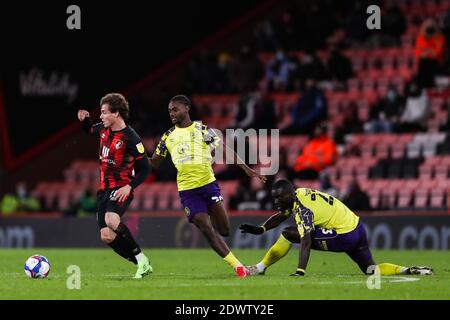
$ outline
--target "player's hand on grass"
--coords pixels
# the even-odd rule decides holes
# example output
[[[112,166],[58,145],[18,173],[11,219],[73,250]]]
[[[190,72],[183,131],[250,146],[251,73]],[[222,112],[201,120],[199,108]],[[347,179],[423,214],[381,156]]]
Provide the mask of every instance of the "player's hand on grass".
[[[266,183],[267,179],[267,177],[260,174],[254,170],[250,168],[246,168],[245,170],[246,174],[250,177],[256,177],[260,179],[263,183]]]
[[[258,235],[263,234],[265,230],[264,229],[263,227],[246,224],[242,224],[238,227],[241,231],[241,233],[248,233]]]
[[[130,194],[132,189],[130,185],[125,185],[116,191],[115,196],[117,202],[120,203],[124,202],[128,198]]]
[[[88,111],[86,110],[78,110],[78,118],[81,122],[82,121],[86,118],[91,116],[90,115]]]

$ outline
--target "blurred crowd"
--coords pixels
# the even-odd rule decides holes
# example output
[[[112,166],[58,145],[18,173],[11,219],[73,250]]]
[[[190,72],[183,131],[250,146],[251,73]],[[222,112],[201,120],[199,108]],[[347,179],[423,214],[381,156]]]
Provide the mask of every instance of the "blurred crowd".
[[[299,153],[294,168],[287,165],[286,150],[280,150],[280,171],[274,178],[285,177],[292,179],[319,179],[322,190],[343,199],[350,208],[357,210],[370,210],[370,205],[367,194],[360,188],[357,181],[351,181],[346,190],[338,190],[332,185],[326,169],[336,163],[339,156],[338,147],[344,143],[345,135],[353,133],[391,133],[424,132],[431,113],[431,107],[427,90],[437,87],[436,76],[450,76],[450,58],[447,48],[450,37],[450,10],[428,19],[408,19],[395,0],[375,1],[348,0],[344,1],[322,0],[303,5],[301,1],[289,1],[286,9],[256,23],[253,29],[253,39],[247,44],[233,50],[214,50],[205,47],[189,61],[180,91],[186,94],[233,94],[239,96],[235,113],[227,128],[279,128],[281,135],[306,135],[310,139]],[[326,91],[348,91],[348,82],[355,74],[351,59],[344,54],[344,50],[355,49],[395,48],[402,46],[402,37],[411,25],[417,26],[419,30],[414,41],[417,70],[403,90],[393,85],[389,86],[385,94],[371,105],[367,121],[361,121],[358,115],[358,106],[353,101],[344,110],[344,121],[332,130],[328,127],[329,107]],[[151,108],[142,96],[130,96],[130,103],[133,107],[135,129],[145,137],[158,137],[170,127],[165,105],[173,93],[164,91]],[[260,185],[246,177],[234,167],[218,175],[218,179],[239,179],[239,187],[235,196],[230,199],[230,209],[271,209],[270,184]],[[39,210],[39,203],[26,195],[22,187],[14,194],[5,195],[1,203],[1,212]],[[272,93],[299,93],[299,99],[289,107],[290,115],[286,121],[278,122]],[[80,201],[65,212],[69,215],[93,214],[95,198],[88,190]],[[368,4],[381,6],[382,28],[378,30],[369,30],[366,25]],[[150,178],[160,181],[173,181],[177,173],[167,160],[164,166]],[[209,109],[194,105],[191,111],[191,119],[201,119]],[[318,55],[322,51],[328,52],[326,60]],[[266,53],[271,53],[267,62],[260,56]],[[439,129],[448,131],[448,121]]]

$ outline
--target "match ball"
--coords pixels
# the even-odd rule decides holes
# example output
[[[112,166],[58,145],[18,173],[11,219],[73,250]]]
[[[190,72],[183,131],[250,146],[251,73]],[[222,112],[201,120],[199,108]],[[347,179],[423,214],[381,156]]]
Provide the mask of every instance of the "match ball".
[[[29,257],[26,262],[24,266],[24,270],[26,275],[30,278],[46,278],[48,275],[50,271],[50,264],[48,260],[45,256],[39,255],[34,255],[30,257]]]

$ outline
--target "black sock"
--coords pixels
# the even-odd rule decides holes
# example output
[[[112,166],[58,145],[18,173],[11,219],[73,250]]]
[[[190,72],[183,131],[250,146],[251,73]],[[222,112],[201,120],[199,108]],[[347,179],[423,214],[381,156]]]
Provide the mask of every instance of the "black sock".
[[[120,223],[116,230],[114,230],[117,234],[119,236],[124,239],[134,256],[142,252],[139,246],[134,239],[130,231],[126,225],[122,223]]]
[[[137,265],[137,261],[135,257],[132,252],[128,249],[129,247],[121,236],[116,236],[112,242],[108,243],[109,246],[118,254],[124,258]]]

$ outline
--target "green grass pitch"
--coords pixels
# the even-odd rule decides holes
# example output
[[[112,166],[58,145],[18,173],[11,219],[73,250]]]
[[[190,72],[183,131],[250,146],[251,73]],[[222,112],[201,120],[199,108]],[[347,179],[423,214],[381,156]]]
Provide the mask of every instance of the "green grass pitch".
[[[236,278],[230,267],[210,249],[148,249],[144,250],[151,260],[154,271],[152,275],[141,280],[132,280],[135,270],[135,266],[116,255],[111,249],[57,249],[0,249],[0,299],[133,299],[184,300],[221,299],[238,300],[255,299],[259,300],[328,299],[450,299],[450,251],[373,251],[376,262],[389,262],[405,265],[430,265],[436,270],[436,275],[424,277],[408,276],[381,277],[381,289],[368,290],[366,283],[367,277],[361,274],[356,265],[344,254],[312,251],[306,277],[290,277],[297,264],[297,250],[293,250],[283,259],[271,267],[264,276],[248,277],[244,279]],[[51,271],[47,279],[28,279],[23,270],[24,261],[33,254],[45,255],[51,263]],[[246,264],[254,264],[260,260],[265,250],[234,250],[235,255]],[[78,265],[81,271],[81,288],[72,290],[67,289],[68,274],[66,269],[71,265]]]

